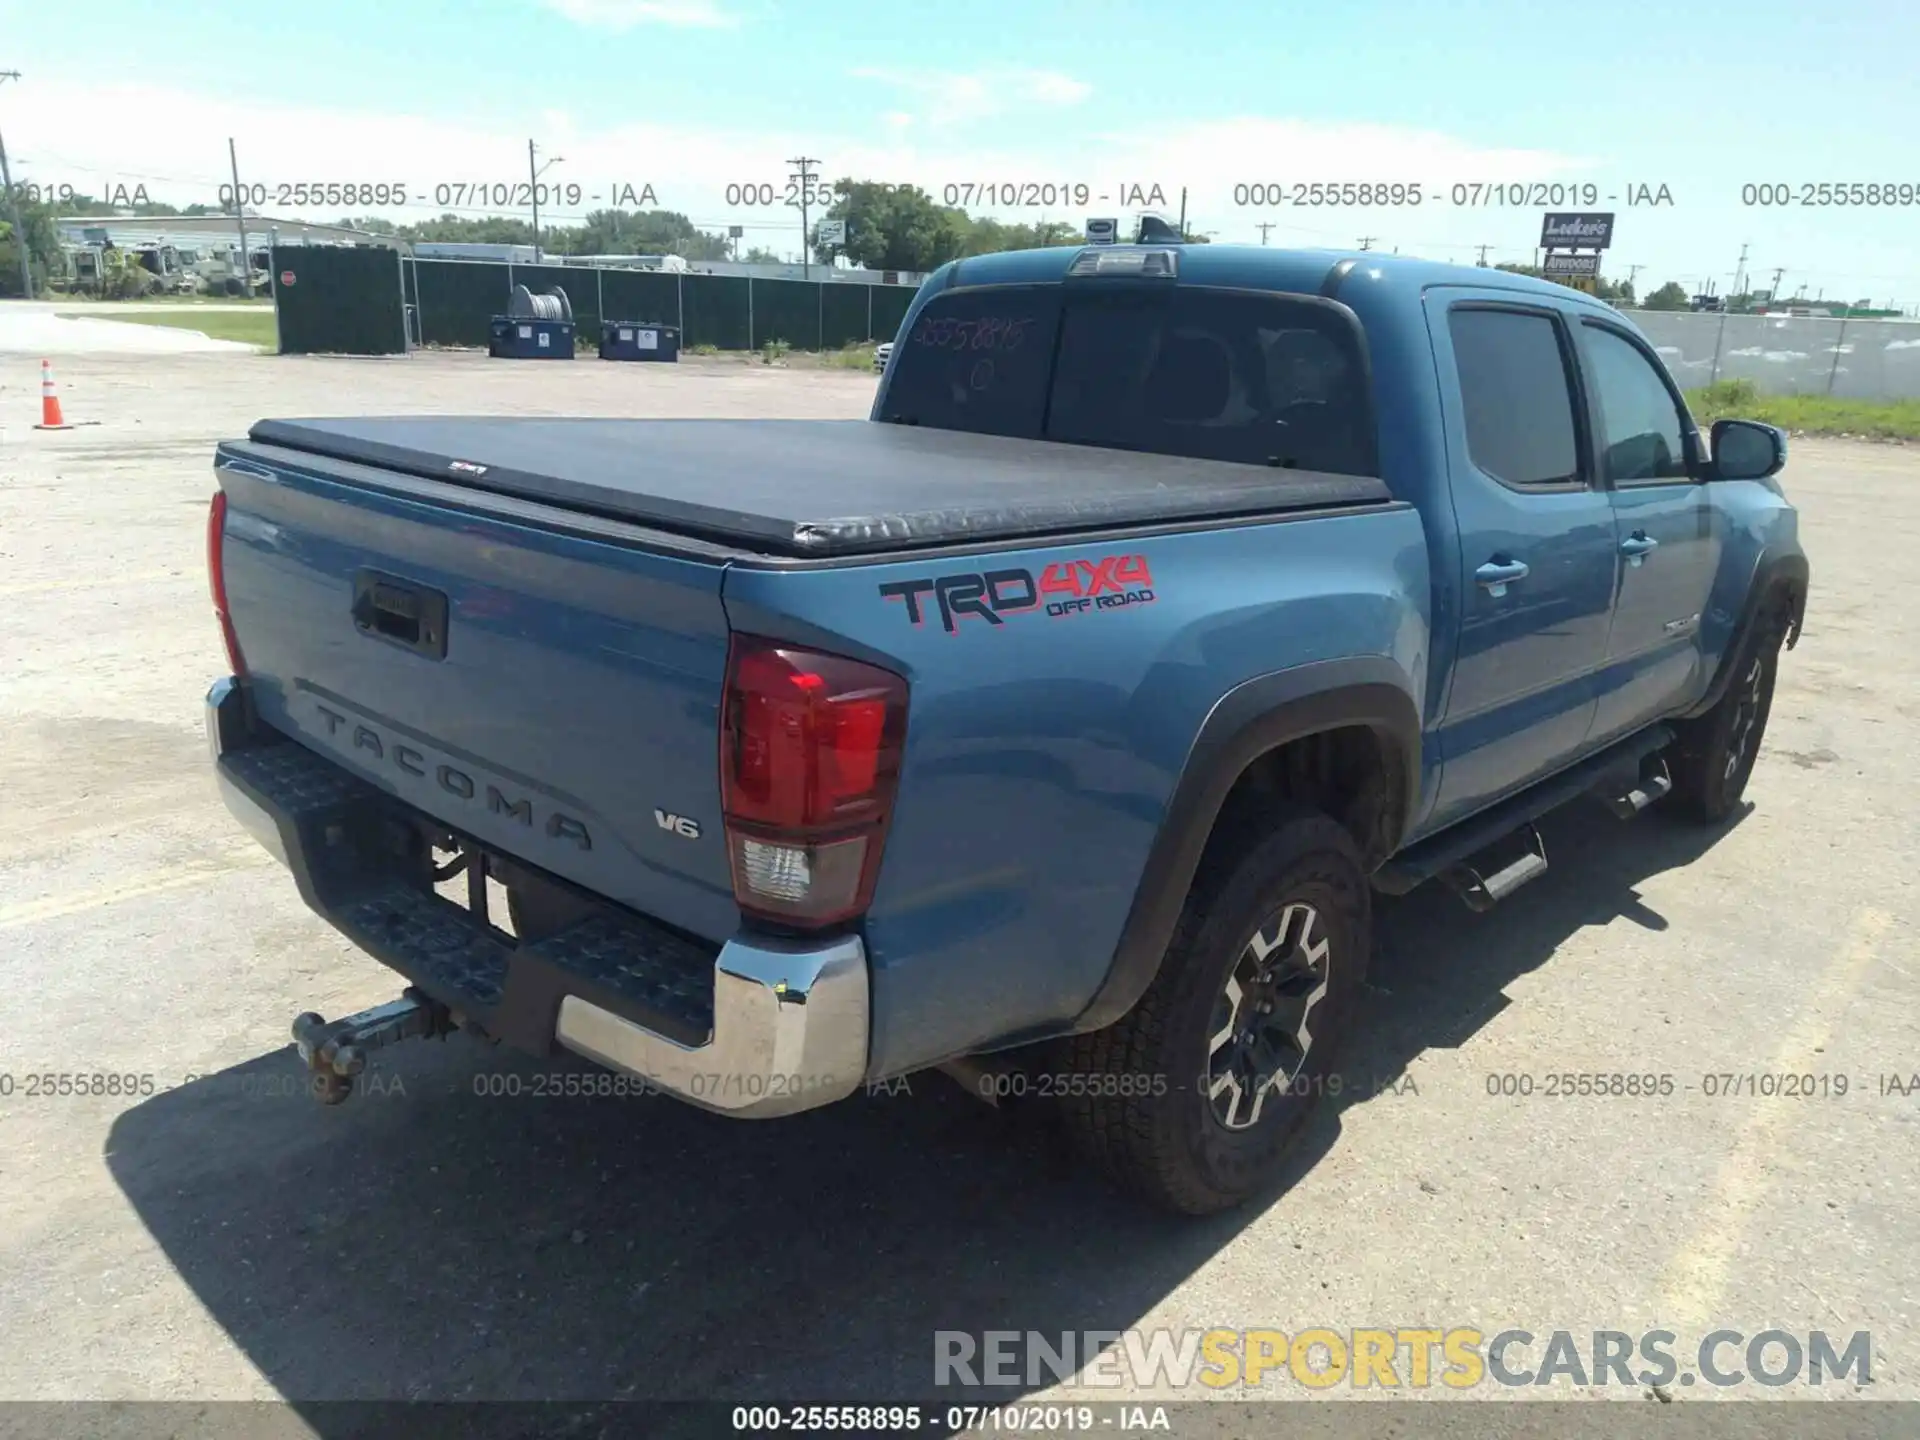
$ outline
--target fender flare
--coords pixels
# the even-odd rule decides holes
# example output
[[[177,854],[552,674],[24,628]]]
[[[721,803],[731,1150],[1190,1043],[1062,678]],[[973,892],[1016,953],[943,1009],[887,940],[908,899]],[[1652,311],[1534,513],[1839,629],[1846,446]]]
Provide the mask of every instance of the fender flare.
[[[1232,787],[1259,756],[1293,741],[1343,727],[1371,728],[1400,760],[1403,793],[1381,853],[1367,857],[1376,866],[1392,854],[1416,811],[1421,779],[1421,714],[1405,669],[1377,655],[1317,662],[1252,678],[1226,693],[1212,708],[1196,735],[1148,856],[1107,976],[1071,1026],[1076,1033],[1104,1028],[1122,1018],[1142,996],[1154,978],[1178,922],[1214,824]]]
[[[1756,565],[1741,613],[1715,670],[1714,677],[1701,698],[1678,715],[1678,719],[1695,719],[1713,709],[1725,694],[1734,677],[1735,666],[1757,624],[1779,598],[1787,603],[1788,649],[1797,645],[1804,619],[1810,571],[1806,555],[1796,552],[1763,556]]]

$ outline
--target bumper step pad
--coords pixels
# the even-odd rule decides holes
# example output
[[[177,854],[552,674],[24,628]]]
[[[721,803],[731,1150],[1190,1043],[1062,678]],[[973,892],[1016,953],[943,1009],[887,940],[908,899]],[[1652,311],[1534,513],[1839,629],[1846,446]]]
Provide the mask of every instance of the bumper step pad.
[[[281,847],[309,904],[355,943],[411,980],[421,991],[489,1034],[537,1054],[549,1053],[560,996],[571,992],[688,1045],[702,1044],[713,1030],[714,962],[719,951],[609,906],[534,944],[516,945],[461,906],[424,887],[423,875],[382,842],[401,809],[383,794],[298,743],[287,741],[226,753],[219,761],[223,774],[270,816],[281,830]]]

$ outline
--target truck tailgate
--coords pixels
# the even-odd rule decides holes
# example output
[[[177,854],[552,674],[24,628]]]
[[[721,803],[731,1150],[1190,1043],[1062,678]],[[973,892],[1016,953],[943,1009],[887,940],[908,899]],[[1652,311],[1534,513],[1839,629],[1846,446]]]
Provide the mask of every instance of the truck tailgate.
[[[671,555],[464,511],[354,482],[356,466],[305,456],[287,464],[221,451],[218,475],[228,498],[224,552],[228,604],[261,719],[452,829],[657,919],[715,941],[738,926],[724,846],[697,838],[721,836],[717,728],[729,634],[720,594],[724,561]]]

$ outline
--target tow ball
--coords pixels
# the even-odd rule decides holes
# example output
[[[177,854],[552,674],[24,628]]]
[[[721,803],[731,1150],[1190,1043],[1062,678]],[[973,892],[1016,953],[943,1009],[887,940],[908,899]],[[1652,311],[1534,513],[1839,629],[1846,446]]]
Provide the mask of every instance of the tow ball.
[[[323,1104],[340,1104],[351,1094],[354,1078],[365,1071],[366,1052],[413,1038],[442,1037],[456,1028],[456,1020],[447,1008],[409,986],[400,998],[330,1023],[317,1013],[305,1012],[292,1022],[292,1035],[301,1058],[315,1077],[315,1095]]]

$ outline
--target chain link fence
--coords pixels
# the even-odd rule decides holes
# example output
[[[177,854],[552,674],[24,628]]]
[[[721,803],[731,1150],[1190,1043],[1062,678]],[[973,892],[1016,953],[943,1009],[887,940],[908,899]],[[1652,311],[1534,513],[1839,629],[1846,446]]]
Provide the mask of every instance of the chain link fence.
[[[1894,320],[1842,319],[1637,310],[1628,313],[1656,347],[1679,383],[1688,390],[1728,378],[1752,381],[1763,394],[1829,396],[1848,399],[1891,400],[1920,398],[1920,323]]]

